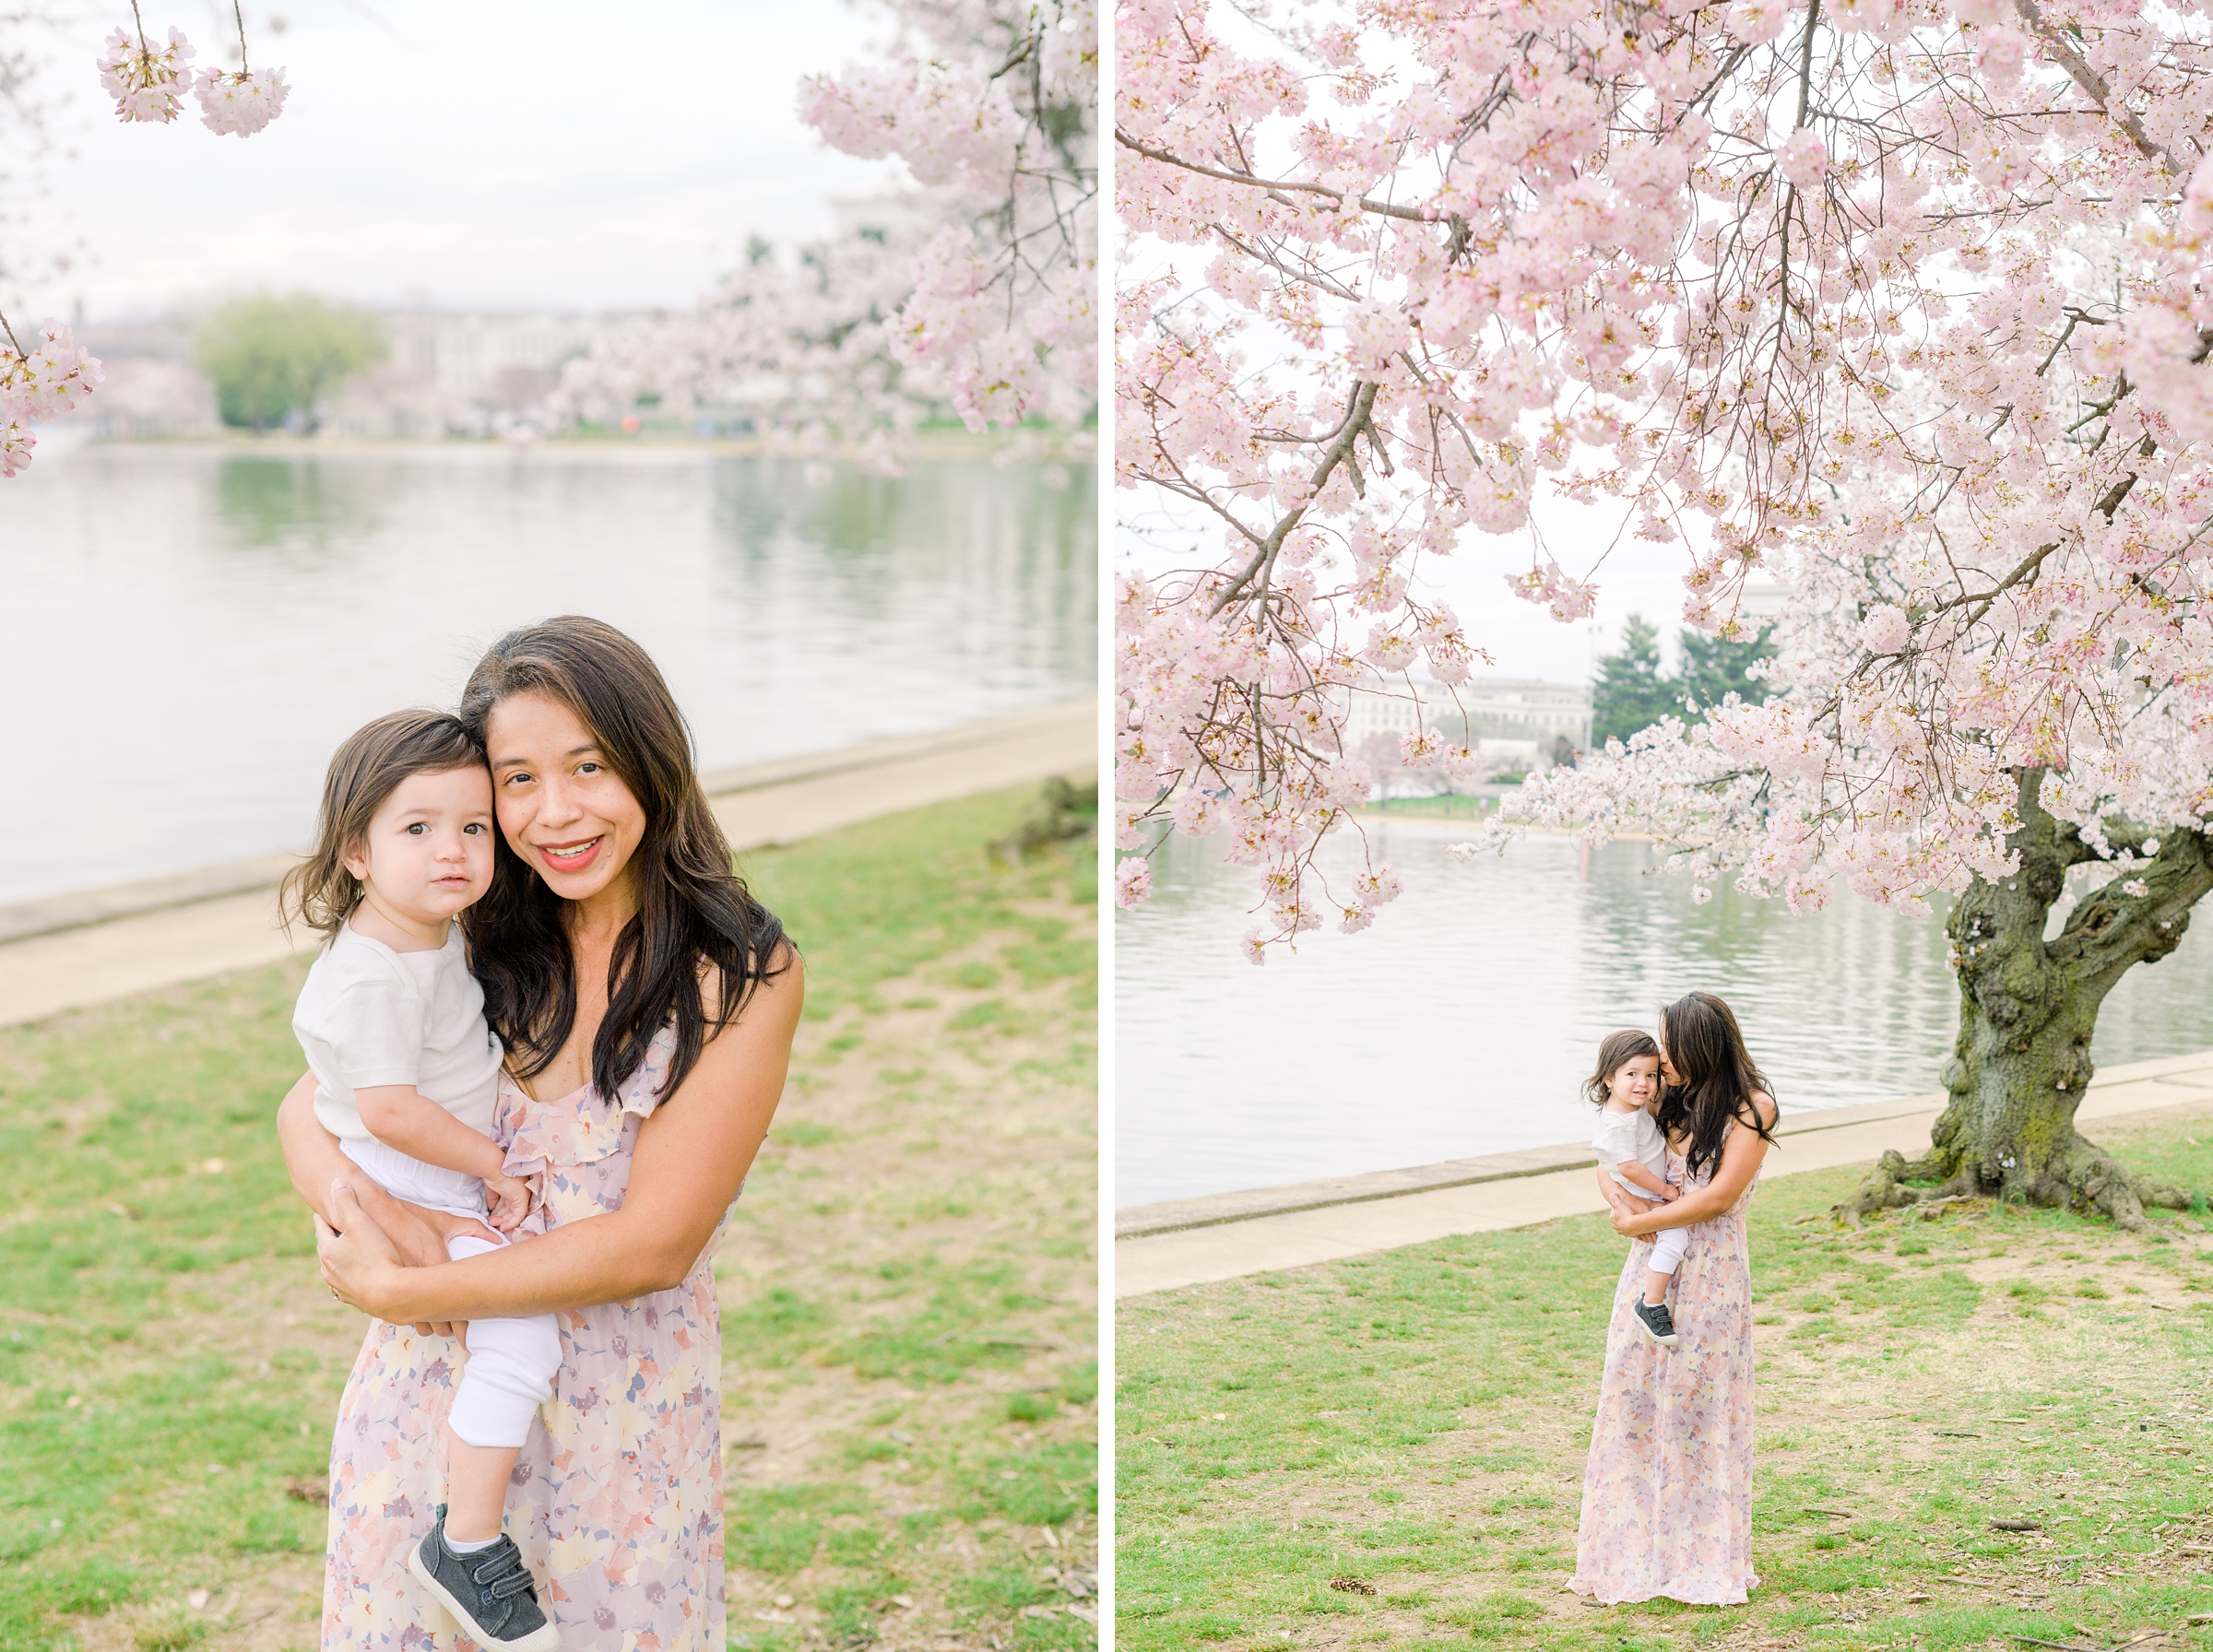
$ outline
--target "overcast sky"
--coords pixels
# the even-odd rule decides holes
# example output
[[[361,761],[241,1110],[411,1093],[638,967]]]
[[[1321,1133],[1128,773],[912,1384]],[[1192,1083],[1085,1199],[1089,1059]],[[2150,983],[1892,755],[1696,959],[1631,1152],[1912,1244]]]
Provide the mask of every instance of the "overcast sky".
[[[89,10],[57,35],[41,83],[62,107],[58,135],[76,154],[53,168],[55,216],[88,245],[89,261],[57,286],[19,296],[32,314],[66,313],[81,299],[89,322],[156,314],[175,302],[253,288],[302,288],[377,305],[426,301],[440,307],[569,310],[689,303],[757,232],[783,242],[829,228],[834,199],[881,191],[890,170],[830,152],[794,112],[799,77],[852,62],[882,27],[870,8],[828,0],[664,0],[633,7],[562,0],[284,0],[246,8],[252,61],[283,65],[292,88],[283,115],[259,136],[220,137],[202,127],[194,103],[172,126],[122,125],[99,87],[93,62],[124,4]],[[141,0],[149,33],[182,27],[204,65],[216,62],[231,24],[206,0]]]

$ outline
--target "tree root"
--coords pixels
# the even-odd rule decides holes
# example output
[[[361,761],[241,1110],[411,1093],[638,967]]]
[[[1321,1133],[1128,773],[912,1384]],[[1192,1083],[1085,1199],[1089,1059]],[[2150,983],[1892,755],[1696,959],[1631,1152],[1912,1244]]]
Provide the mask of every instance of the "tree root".
[[[1895,1150],[1886,1151],[1854,1194],[1831,1210],[1833,1218],[1854,1228],[1884,1212],[1966,1198],[1993,1198],[2043,1207],[2101,1214],[2124,1230],[2139,1233],[2148,1230],[2146,1208],[2189,1210],[2199,1197],[2188,1188],[2137,1175],[2094,1144],[2077,1137],[2061,1158],[2042,1167],[2042,1174],[2032,1180],[1984,1179],[1969,1155],[1939,1149],[1924,1159],[1910,1162]]]
[[[1884,1151],[1876,1166],[1852,1198],[1832,1208],[1832,1215],[1853,1227],[1861,1226],[1863,1220],[1887,1210],[1906,1209],[1924,1202],[1979,1192],[1963,1172],[1947,1174],[1947,1168],[1933,1157],[1910,1162],[1896,1150]],[[1934,1181],[1936,1186],[1916,1186]]]

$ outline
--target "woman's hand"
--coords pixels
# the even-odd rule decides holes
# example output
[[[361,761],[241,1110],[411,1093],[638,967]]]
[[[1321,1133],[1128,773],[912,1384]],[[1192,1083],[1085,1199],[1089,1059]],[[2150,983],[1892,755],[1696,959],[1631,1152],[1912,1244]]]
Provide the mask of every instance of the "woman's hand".
[[[1596,1172],[1598,1186],[1603,1198],[1612,1211],[1618,1213],[1626,1211],[1634,1212],[1641,1205],[1621,1185],[1608,1170],[1602,1166]]]
[[[1639,1198],[1626,1198],[1615,1204],[1611,1217],[1614,1221],[1614,1231],[1627,1238],[1651,1238],[1653,1234],[1653,1212],[1657,1210],[1666,1210],[1666,1205],[1654,1205]]]
[[[478,1221],[397,1200],[361,1174],[313,1113],[315,1081],[312,1074],[304,1075],[286,1096],[277,1115],[279,1140],[295,1189],[315,1213],[319,1252],[326,1239],[350,1239],[364,1226],[375,1231],[378,1243],[396,1266],[423,1268],[448,1263],[447,1240],[466,1233],[497,1243],[496,1236]],[[454,1335],[451,1322],[417,1322],[416,1328],[423,1334]],[[349,1267],[361,1253],[357,1245],[342,1247]],[[348,1200],[343,1211],[335,1201],[335,1193],[343,1186]],[[341,1299],[372,1313],[365,1301],[342,1295]],[[329,1280],[336,1292],[339,1280]]]
[[[456,1236],[473,1236],[496,1241],[496,1236],[481,1221],[412,1204],[384,1194],[373,1186],[359,1190],[345,1183],[357,1210],[387,1241],[401,1266],[415,1268],[438,1266],[449,1260],[448,1242]]]
[[[1630,1230],[1623,1225],[1644,1213],[1646,1207],[1644,1201],[1637,1199],[1602,1165],[1597,1172],[1600,1190],[1609,1208],[1610,1219],[1617,1233],[1630,1233]]]
[[[398,1213],[390,1233],[362,1206],[351,1185],[341,1179],[331,1184],[327,1207],[342,1226],[336,1226],[319,1213],[314,1217],[319,1261],[325,1282],[339,1300],[376,1317],[385,1317],[384,1305],[392,1299],[399,1273],[407,1268],[441,1265],[448,1260],[445,1240],[454,1232],[493,1237],[476,1221],[388,1199],[388,1214]],[[422,1335],[455,1335],[452,1322],[418,1322],[414,1328]]]

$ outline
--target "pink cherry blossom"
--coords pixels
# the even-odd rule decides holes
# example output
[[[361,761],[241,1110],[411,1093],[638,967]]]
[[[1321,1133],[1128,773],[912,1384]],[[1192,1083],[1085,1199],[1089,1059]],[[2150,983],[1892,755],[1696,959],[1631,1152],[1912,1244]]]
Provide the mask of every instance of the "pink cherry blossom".
[[[1734,30],[1738,38],[1748,44],[1757,45],[1769,43],[1781,36],[1789,18],[1790,8],[1785,0],[1740,0],[1734,21]]]
[[[2019,75],[2031,49],[2031,42],[2027,35],[2014,28],[1996,28],[1984,33],[1978,59],[1980,69],[1994,83],[2009,82]]]
[[[75,343],[66,325],[48,320],[35,336],[38,342],[25,349],[8,331],[0,346],[0,419],[11,422],[35,422],[71,410],[103,380],[101,362]]]
[[[116,114],[121,121],[166,124],[174,120],[192,76],[187,63],[195,54],[194,49],[179,30],[172,27],[164,45],[157,48],[148,42],[142,30],[136,34],[119,28],[110,33],[107,53],[97,61],[102,88],[115,100]]]
[[[1906,612],[1895,604],[1878,604],[1870,609],[1859,626],[1858,639],[1865,648],[1876,654],[1895,654],[1904,647],[1911,634],[1911,625]]]
[[[1828,160],[1828,151],[1819,135],[1808,127],[1802,127],[1793,132],[1783,147],[1779,157],[1779,169],[1787,183],[1801,190],[1810,190],[1818,186],[1827,171]]]
[[[913,289],[888,332],[904,359],[945,375],[954,407],[972,429],[1013,428],[1036,417],[1071,427],[1088,415],[1096,367],[1097,259],[1095,139],[1098,53],[1095,0],[892,0],[890,7],[909,48],[835,77],[809,77],[800,85],[799,113],[836,148],[868,159],[897,158],[935,196],[944,227],[921,243],[913,260]]]
[[[643,319],[597,337],[585,355],[567,363],[548,413],[557,426],[582,419],[613,425],[645,401],[664,414],[686,419],[710,410],[741,407],[772,450],[809,458],[858,446],[877,469],[896,470],[909,432],[941,406],[948,389],[941,375],[903,363],[887,321],[910,291],[917,235],[929,230],[894,222],[873,233],[864,227],[786,254],[763,246],[693,310]]]
[[[30,464],[36,439],[18,424],[10,421],[0,426],[0,478],[12,478]]]
[[[220,71],[210,68],[202,70],[193,85],[206,127],[219,134],[251,135],[260,131],[280,113],[289,89],[281,68],[254,71]]]
[[[1142,856],[1130,856],[1119,861],[1116,867],[1116,903],[1118,907],[1129,908],[1142,904],[1150,893],[1152,880],[1150,861]]]
[[[1210,835],[1221,827],[1229,809],[1223,800],[1202,791],[1191,790],[1178,796],[1173,810],[1174,829],[1187,836],[1201,837]]]

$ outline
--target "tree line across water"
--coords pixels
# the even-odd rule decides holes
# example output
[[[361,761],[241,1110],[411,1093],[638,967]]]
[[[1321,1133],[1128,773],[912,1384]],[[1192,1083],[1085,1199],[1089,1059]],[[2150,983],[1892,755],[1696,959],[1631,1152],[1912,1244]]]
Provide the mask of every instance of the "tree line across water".
[[[205,321],[195,334],[195,363],[214,383],[219,417],[227,426],[262,431],[296,421],[312,431],[319,401],[347,378],[385,359],[389,348],[374,315],[304,293],[243,296],[222,305]]]

